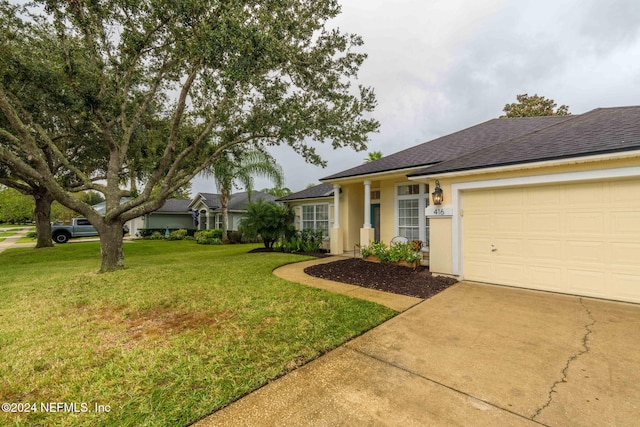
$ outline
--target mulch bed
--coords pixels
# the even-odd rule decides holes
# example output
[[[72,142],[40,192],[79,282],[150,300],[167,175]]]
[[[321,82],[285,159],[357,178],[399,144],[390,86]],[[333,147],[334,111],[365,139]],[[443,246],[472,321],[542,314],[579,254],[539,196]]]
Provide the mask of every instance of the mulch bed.
[[[444,290],[458,281],[454,278],[433,276],[426,267],[410,268],[387,263],[376,263],[368,262],[358,258],[352,258],[309,267],[304,270],[309,275],[325,279],[403,295],[427,299]]]
[[[426,299],[431,297],[457,283],[457,279],[439,276],[433,276],[426,267],[411,268],[387,263],[376,263],[365,261],[360,258],[351,258],[343,260],[308,267],[303,271],[312,276],[334,281],[392,293]],[[296,252],[296,254],[323,258],[331,255],[325,252],[317,253],[304,253]],[[262,248],[255,248],[248,253],[277,252],[272,249]]]

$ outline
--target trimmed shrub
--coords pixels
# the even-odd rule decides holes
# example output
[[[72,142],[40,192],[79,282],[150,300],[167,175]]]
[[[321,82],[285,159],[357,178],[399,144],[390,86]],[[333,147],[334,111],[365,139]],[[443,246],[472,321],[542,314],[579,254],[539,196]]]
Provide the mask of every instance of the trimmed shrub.
[[[418,246],[408,243],[398,243],[388,246],[383,242],[374,242],[369,246],[361,247],[361,254],[363,258],[372,255],[377,257],[382,262],[392,262],[405,261],[411,263],[420,260],[420,254],[414,249]]]
[[[140,237],[145,238],[150,236],[154,233],[159,233],[164,236],[166,234],[167,228],[142,228],[137,230],[137,235]],[[182,230],[186,230],[188,236],[194,236],[198,230],[193,228],[188,229],[181,229]],[[168,228],[170,233],[180,229],[173,228]]]
[[[187,230],[185,229],[181,229],[170,232],[168,240],[184,240],[187,236]]]
[[[211,230],[202,230],[195,233],[195,237],[196,243],[201,244],[218,245],[222,244],[221,235],[221,229],[213,229]]]
[[[163,240],[164,238],[164,233],[158,232],[160,231],[154,231],[154,232],[150,234],[143,237],[143,239],[150,240]]]

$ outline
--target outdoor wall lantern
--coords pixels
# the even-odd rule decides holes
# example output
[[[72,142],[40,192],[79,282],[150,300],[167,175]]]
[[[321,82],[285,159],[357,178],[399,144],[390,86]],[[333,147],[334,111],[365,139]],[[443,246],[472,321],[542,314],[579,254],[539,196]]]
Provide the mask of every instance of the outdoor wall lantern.
[[[433,204],[436,205],[441,205],[443,201],[443,192],[440,186],[440,184],[438,180],[436,180],[436,187],[432,195]]]

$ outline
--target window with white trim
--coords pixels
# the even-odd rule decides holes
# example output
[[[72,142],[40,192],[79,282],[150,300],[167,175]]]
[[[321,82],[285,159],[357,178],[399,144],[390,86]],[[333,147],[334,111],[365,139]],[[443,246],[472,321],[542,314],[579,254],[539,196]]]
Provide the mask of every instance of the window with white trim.
[[[405,237],[409,240],[419,240],[423,241],[424,245],[428,247],[429,233],[429,222],[424,213],[426,208],[429,204],[429,195],[428,186],[421,184],[404,184],[396,186],[396,235]]]
[[[302,229],[322,230],[324,235],[328,235],[329,227],[329,204],[317,204],[313,205],[302,205]]]

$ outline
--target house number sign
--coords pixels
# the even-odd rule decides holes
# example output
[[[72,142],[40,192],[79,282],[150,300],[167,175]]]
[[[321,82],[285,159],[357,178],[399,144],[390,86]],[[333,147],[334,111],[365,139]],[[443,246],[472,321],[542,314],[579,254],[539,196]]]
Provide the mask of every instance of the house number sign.
[[[425,213],[426,217],[431,218],[447,218],[452,217],[453,213],[453,209],[451,205],[433,205],[425,207]]]

